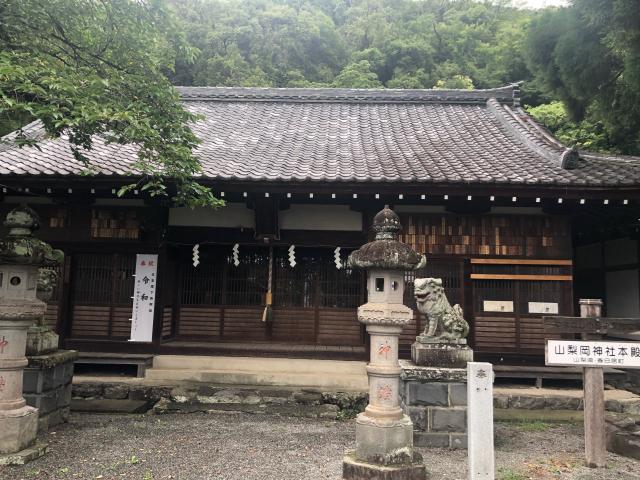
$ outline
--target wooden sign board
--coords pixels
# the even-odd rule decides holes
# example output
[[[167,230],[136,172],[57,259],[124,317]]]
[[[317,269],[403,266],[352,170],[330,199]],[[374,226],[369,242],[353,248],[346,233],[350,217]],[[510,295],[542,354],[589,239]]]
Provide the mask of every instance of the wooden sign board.
[[[636,368],[640,368],[640,342],[593,341],[563,340],[547,340],[545,355],[545,365],[552,366],[597,367]]]
[[[543,317],[543,320],[546,333],[572,333],[605,334],[609,331],[621,332],[629,332],[640,331],[640,319],[626,318],[618,318],[576,317],[550,316],[552,317]]]

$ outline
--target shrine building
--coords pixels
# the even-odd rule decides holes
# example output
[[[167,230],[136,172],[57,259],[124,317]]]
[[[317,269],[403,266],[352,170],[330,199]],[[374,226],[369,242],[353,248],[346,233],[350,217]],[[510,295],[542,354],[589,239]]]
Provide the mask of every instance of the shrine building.
[[[40,148],[14,146],[9,135],[0,147],[0,215],[25,202],[41,216],[42,228],[36,235],[67,253],[58,287],[46,315],[61,337],[61,346],[87,352],[218,355],[228,354],[357,359],[366,359],[366,334],[356,317],[356,307],[367,300],[363,272],[345,269],[348,254],[370,239],[371,218],[387,203],[399,214],[403,227],[400,239],[428,257],[425,269],[406,274],[406,305],[413,307],[412,276],[442,277],[450,302],[460,304],[471,327],[470,340],[477,359],[507,362],[542,362],[544,351],[543,315],[575,315],[578,298],[602,298],[608,316],[640,317],[640,158],[593,154],[567,148],[531,119],[520,106],[518,85],[488,90],[367,90],[179,87],[186,108],[205,117],[193,127],[202,142],[197,151],[204,169],[200,179],[228,204],[222,208],[179,208],[136,191],[118,198],[119,188],[138,180],[130,171],[137,154],[133,146],[107,145],[98,138],[88,156],[93,167],[89,173],[73,156],[66,139],[47,139],[39,122],[25,127],[26,135],[40,139]],[[144,253],[156,269],[157,284],[143,293],[150,302],[149,337],[131,342],[135,286],[136,256]],[[403,355],[424,327],[424,320],[416,317],[400,337]]]

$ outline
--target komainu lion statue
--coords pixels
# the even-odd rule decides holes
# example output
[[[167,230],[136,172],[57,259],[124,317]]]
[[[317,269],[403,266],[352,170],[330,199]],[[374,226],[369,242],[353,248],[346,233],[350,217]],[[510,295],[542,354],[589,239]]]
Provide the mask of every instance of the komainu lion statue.
[[[463,312],[461,308],[458,304],[452,306],[447,299],[442,284],[442,279],[436,278],[418,278],[414,280],[414,294],[419,312],[425,315],[428,322],[423,333],[424,337],[433,337],[433,340],[439,340],[452,341],[465,339],[469,332],[469,326],[463,317]]]

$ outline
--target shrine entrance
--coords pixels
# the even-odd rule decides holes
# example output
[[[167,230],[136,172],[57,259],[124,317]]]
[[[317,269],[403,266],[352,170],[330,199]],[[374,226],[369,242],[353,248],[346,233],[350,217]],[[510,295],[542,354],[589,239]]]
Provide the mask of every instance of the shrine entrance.
[[[200,264],[194,267],[191,261],[191,251],[185,248],[177,252],[175,264],[177,283],[173,307],[175,312],[172,328],[164,338],[185,341],[236,341],[309,343],[314,344],[356,346],[364,345],[364,332],[356,317],[356,307],[364,302],[365,288],[362,273],[343,268],[336,268],[334,249],[295,247],[295,267],[291,264],[287,247],[240,246],[236,263],[231,246],[204,245],[200,247]],[[271,284],[272,307],[269,313],[265,314],[266,301]],[[342,252],[342,260],[346,259],[347,252]],[[271,262],[271,282],[269,279]]]

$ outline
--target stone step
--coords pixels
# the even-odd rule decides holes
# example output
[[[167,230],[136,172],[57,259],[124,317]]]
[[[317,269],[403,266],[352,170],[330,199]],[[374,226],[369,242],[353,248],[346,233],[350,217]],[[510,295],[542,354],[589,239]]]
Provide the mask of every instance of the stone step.
[[[175,386],[141,385],[141,384],[82,382],[73,385],[73,406],[79,411],[104,412],[118,411],[128,405],[134,407],[139,404],[154,405],[153,413],[228,412],[242,412],[320,418],[335,418],[339,416],[353,416],[364,409],[367,399],[366,394],[359,392],[323,392],[293,388],[222,385],[212,385],[197,383],[185,383]],[[139,402],[127,404],[127,401]]]
[[[153,368],[163,369],[229,371],[284,373],[290,374],[297,373],[324,373],[338,375],[362,375],[366,377],[366,362],[358,361],[323,360],[311,359],[246,357],[218,356],[158,355],[154,357]]]
[[[264,372],[233,370],[205,370],[169,369],[153,368],[147,371],[146,379],[156,382],[169,383],[182,382],[186,381],[213,384],[242,385],[273,386],[306,388],[322,390],[367,391],[368,383],[366,375],[360,375],[322,372],[303,373]]]
[[[180,403],[171,401],[167,399],[162,399],[153,407],[152,412],[156,414],[175,413],[246,413],[311,418],[316,418],[337,419],[339,412],[339,406],[330,404],[311,405],[298,403],[243,403],[239,402],[229,403],[202,403],[191,401]]]
[[[71,409],[73,412],[94,413],[120,413],[129,414],[144,413],[148,411],[151,405],[148,401],[124,399],[117,400],[113,399],[82,399],[74,398],[71,402]]]

